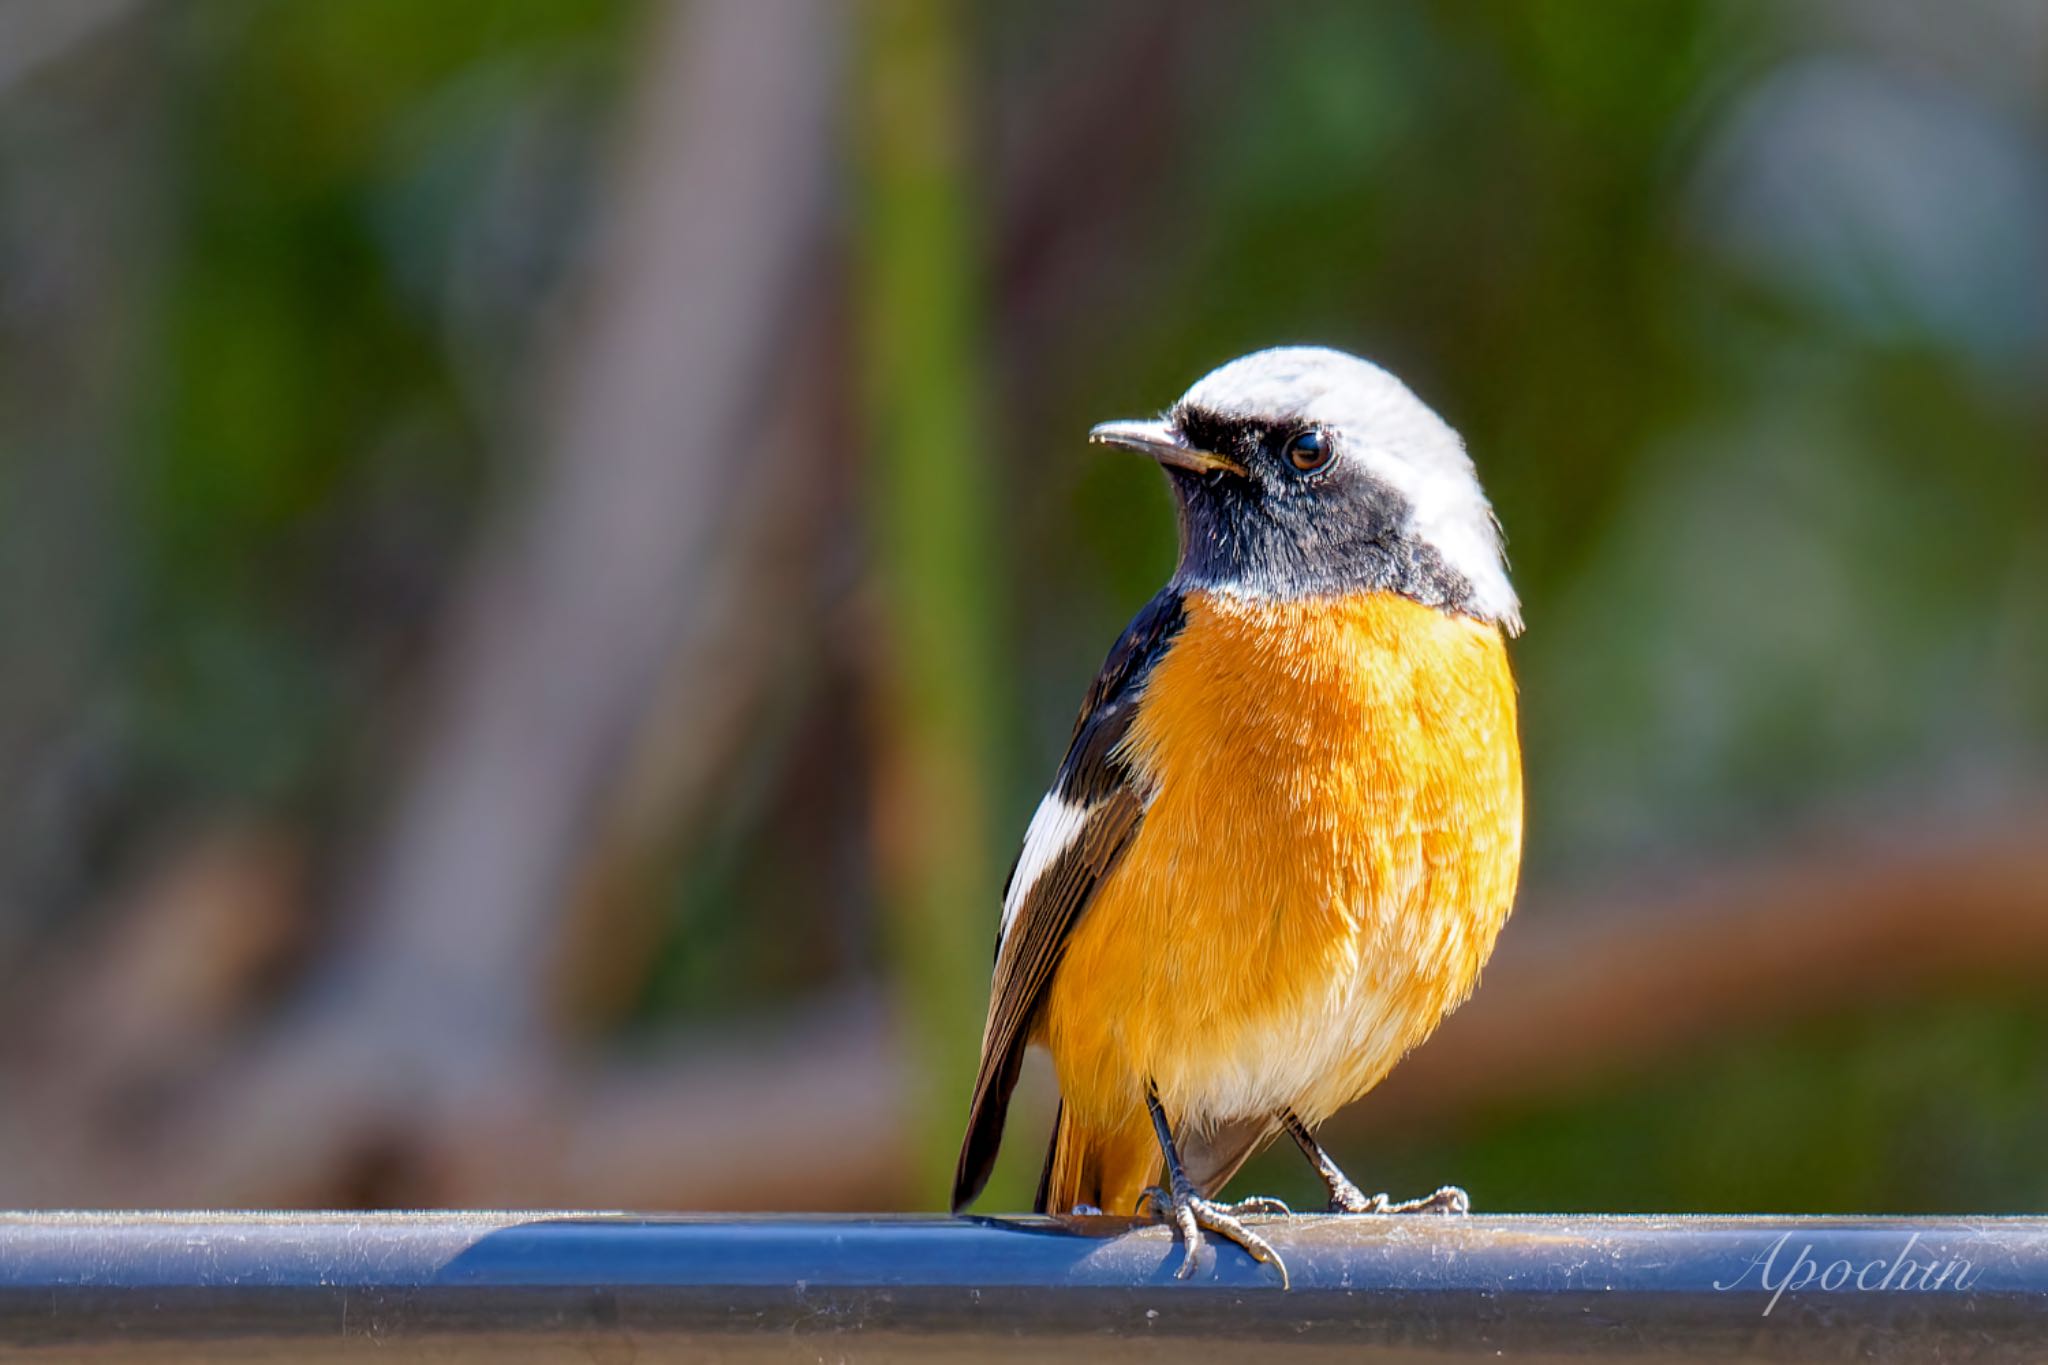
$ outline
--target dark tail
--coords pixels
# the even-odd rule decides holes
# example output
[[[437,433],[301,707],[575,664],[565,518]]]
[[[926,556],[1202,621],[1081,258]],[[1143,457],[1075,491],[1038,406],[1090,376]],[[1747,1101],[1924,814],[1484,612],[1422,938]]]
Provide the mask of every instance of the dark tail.
[[[958,1160],[951,1202],[952,1211],[957,1214],[982,1193],[993,1169],[999,1149],[1011,1095],[1021,1070],[1023,1048],[1014,1048],[993,1066],[984,1064],[971,1101],[968,1123]]]

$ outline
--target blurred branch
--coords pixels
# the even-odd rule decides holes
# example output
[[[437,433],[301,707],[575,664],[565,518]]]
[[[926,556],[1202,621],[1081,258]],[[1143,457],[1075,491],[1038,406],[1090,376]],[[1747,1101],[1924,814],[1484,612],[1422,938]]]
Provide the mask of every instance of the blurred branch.
[[[2048,809],[1994,828],[1902,839],[1820,841],[1800,856],[1709,876],[1694,884],[1592,907],[1528,906],[1510,928],[1477,996],[1371,1097],[1336,1120],[1354,1131],[1424,1130],[1490,1106],[1551,1096],[1673,1056],[1687,1047],[1876,999],[1913,997],[1995,978],[2038,981],[2048,974]],[[565,1114],[533,1121],[566,1137],[553,1159],[524,1158],[518,1176],[476,1189],[477,1198],[542,1179],[536,1198],[578,1190],[607,1204],[671,1203],[690,1208],[841,1207],[867,1189],[903,1187],[921,1143],[907,1108],[909,1065],[885,1012],[857,999],[826,1006],[783,1032],[702,1042],[643,1072],[618,1072]],[[832,1114],[832,1142],[815,1141],[816,1114]],[[913,1182],[911,1200],[928,1193],[928,1181]]]
[[[462,608],[423,756],[362,897],[360,947],[343,969],[342,989],[406,1014],[408,1030],[427,1018],[498,1047],[523,1048],[541,1041],[545,966],[562,897],[581,852],[588,812],[639,725],[676,643],[706,629],[706,583],[721,571],[718,550],[732,501],[758,473],[750,460],[759,412],[778,398],[774,360],[815,248],[828,160],[832,38],[824,7],[708,1],[673,11],[641,89],[647,98],[622,173],[611,234],[597,246],[599,274],[548,425],[549,457],[520,522],[484,561]]]
[[[141,0],[14,0],[0,11],[0,96],[4,96],[15,84],[86,43],[141,9]]]
[[[1688,1046],[1756,1031],[1874,999],[1922,995],[1992,979],[2039,980],[2048,975],[2048,810],[2037,810],[1993,827],[1818,843],[1791,860],[1774,860],[1597,907],[1531,906],[1517,915],[1476,997],[1377,1091],[1337,1119],[1339,1126],[1383,1135],[1396,1126],[1420,1131],[1490,1106],[1553,1095],[1672,1056]],[[784,1078],[790,1088],[885,1086],[894,1075],[882,1020],[874,1018],[869,1048],[840,1035],[835,1050]],[[745,1100],[744,1086],[723,1087],[708,1079],[695,1093],[714,1112]],[[841,1178],[855,1190],[873,1158],[870,1132]],[[806,1163],[807,1178],[819,1180],[838,1156],[820,1149]],[[849,1053],[868,1069],[866,1080],[848,1075]],[[899,1128],[897,1150],[914,1148],[914,1134]]]
[[[842,321],[835,307],[813,303],[780,363],[780,392],[747,442],[751,481],[733,481],[716,573],[701,574],[691,587],[698,626],[678,642],[610,798],[593,817],[589,850],[568,899],[553,993],[570,1032],[583,1033],[614,1021],[644,986],[672,917],[669,881],[679,846],[695,834],[736,778],[735,767],[759,733],[760,712],[781,678],[802,670],[805,643],[816,634],[821,552],[834,543],[832,514],[847,490],[837,473],[847,454],[835,438],[844,417],[839,371],[845,362]],[[839,297],[827,280],[806,291],[821,300]]]
[[[594,1077],[521,1113],[500,1141],[450,1143],[450,1164],[433,1193],[450,1204],[497,1205],[514,1189],[523,1202],[573,1202],[587,1206],[727,1210],[768,1209],[852,1209],[893,1193],[896,1207],[919,1199],[905,1124],[915,1086],[886,1002],[869,992],[834,996],[761,1024],[704,1030],[648,1057],[599,1069]]]
[[[177,1096],[160,1128],[126,1133],[114,1170],[63,1174],[84,1153],[50,1153],[53,1185],[140,1200],[161,1171],[178,1172],[174,1200],[290,1203],[330,1198],[334,1173],[359,1160],[432,1162],[433,1131],[524,1111],[555,1084],[545,1009],[548,964],[562,899],[582,855],[590,809],[644,719],[666,662],[720,595],[685,587],[714,581],[733,492],[756,477],[753,424],[777,395],[775,353],[810,275],[828,179],[836,41],[834,11],[824,4],[709,0],[667,8],[649,51],[583,326],[565,351],[537,487],[480,561],[459,604],[414,771],[371,858],[333,962],[261,1044]],[[427,1153],[416,1152],[401,1125],[425,1125]]]
[[[1594,907],[1532,906],[1514,922],[1475,999],[1369,1098],[1340,1116],[1338,1124],[1383,1135],[1396,1126],[1419,1131],[1493,1105],[1550,1096],[1672,1056],[1690,1045],[1757,1031],[1873,998],[1907,997],[1996,978],[2038,980],[2048,973],[2048,809],[1998,827],[1907,840],[1865,836],[1848,847],[1823,841],[1796,858],[1730,870],[1690,885]],[[617,1089],[620,1123],[596,1107],[574,1125],[576,1149],[591,1154],[565,1173],[579,1179],[603,1168],[617,1180],[595,1186],[629,1204],[656,1196],[703,1208],[841,1206],[885,1171],[898,1186],[922,1143],[903,1104],[908,1064],[883,1012],[852,1005],[830,1009],[774,1042],[682,1054],[644,1098]],[[801,1186],[779,1187],[784,1158],[736,1161],[704,1135],[724,1131],[736,1145],[766,1152],[789,1140],[791,1096],[805,1112],[833,1114],[834,1142],[801,1142]],[[670,1168],[633,1152],[689,1151]]]

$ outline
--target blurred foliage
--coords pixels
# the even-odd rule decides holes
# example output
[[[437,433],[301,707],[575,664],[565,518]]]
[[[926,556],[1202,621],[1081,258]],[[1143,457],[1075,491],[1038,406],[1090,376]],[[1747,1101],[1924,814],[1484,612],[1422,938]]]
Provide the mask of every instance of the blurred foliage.
[[[576,198],[615,71],[618,7],[563,3],[285,5],[224,0],[138,21],[165,56],[148,105],[131,116],[164,123],[148,145],[118,149],[167,164],[154,193],[149,282],[104,323],[146,336],[122,420],[116,542],[127,564],[99,615],[103,676],[120,694],[122,780],[168,804],[320,802],[349,771],[363,692],[423,623],[480,505],[489,451],[518,426],[507,355],[533,330],[581,210]]]
[[[859,69],[861,201],[858,302],[873,456],[869,517],[888,658],[879,687],[880,786],[876,819],[889,945],[909,1037],[926,1079],[919,1168],[927,1186],[943,1187],[957,1152],[957,1109],[973,1083],[979,1039],[970,1025],[985,999],[976,967],[986,958],[987,924],[958,912],[999,884],[987,826],[997,720],[1009,702],[993,657],[1000,612],[994,587],[998,550],[987,463],[961,456],[973,447],[966,435],[986,428],[970,147],[963,133],[969,89],[962,8],[948,0],[882,0],[869,6]]]
[[[1103,649],[1171,567],[1172,525],[1156,474],[1083,448],[1089,423],[1159,409],[1212,363],[1267,343],[1320,339],[1385,361],[1464,431],[1508,531],[1530,632],[1517,646],[1531,781],[1531,883],[1552,890],[1662,860],[1701,863],[1769,846],[1789,825],[1881,810],[1963,815],[2038,784],[2048,746],[2048,417],[2038,380],[2048,344],[2043,108],[1987,98],[1999,52],[1912,44],[1836,9],[1700,0],[1627,8],[1557,3],[875,7],[848,100],[850,361],[865,383],[864,561],[844,612],[912,640],[881,722],[835,693],[843,666],[780,697],[711,824],[681,840],[662,899],[676,921],[636,1017],[693,1019],[777,1005],[836,973],[906,979],[944,1091],[973,1040],[1003,850],[1029,814]],[[334,852],[387,787],[421,650],[470,537],[520,490],[538,366],[580,251],[640,7],[552,0],[210,0],[149,11],[100,52],[0,94],[0,742],[8,934],[91,910],[136,853],[186,820],[241,806],[290,813]],[[1731,1042],[1643,1077],[1361,1163],[1361,1178],[1407,1189],[1462,1178],[1492,1207],[2039,1207],[2048,1014],[2029,996],[1898,1003]],[[890,819],[935,822],[882,889],[816,909],[790,861],[840,854],[820,825],[860,801],[801,806],[850,763],[897,761],[912,775],[904,808],[856,811],[886,843]],[[1015,265],[1017,168],[1036,148],[1078,189],[1035,210],[1063,264],[1034,276]],[[1118,79],[1134,132],[1041,148],[1074,85]],[[1124,25],[1159,38],[1145,70],[1101,71]],[[1918,217],[1926,197],[1982,211]]]
[[[1229,80],[1217,55],[1175,88],[1177,135],[1156,183],[1141,185],[1125,265],[1096,308],[1111,324],[1073,367],[1074,396],[1019,438],[1055,450],[1098,415],[1158,407],[1213,361],[1276,340],[1325,339],[1385,360],[1463,429],[1506,526],[1531,629],[1521,644],[1536,868],[1767,836],[1788,811],[1919,781],[1933,768],[1992,767],[2008,779],[2037,772],[2047,730],[2048,654],[2037,593],[2048,535],[2038,388],[1903,319],[1878,333],[1811,303],[1800,277],[1766,278],[1732,255],[1698,207],[1703,164],[1750,82],[1800,55],[1781,14],[1745,6],[1678,4],[1616,15],[1596,6],[1299,7],[1285,24],[1230,24]],[[1125,545],[1147,475],[1103,470],[1032,532],[1052,540],[1070,525]],[[1113,569],[1120,607],[1140,601],[1171,559],[1163,526],[1140,555],[1078,566],[1093,577]],[[1058,602],[1084,587],[1059,580],[1029,615],[1064,622]],[[2009,288],[2036,285],[2014,260]],[[1813,215],[1853,209],[1816,200]]]

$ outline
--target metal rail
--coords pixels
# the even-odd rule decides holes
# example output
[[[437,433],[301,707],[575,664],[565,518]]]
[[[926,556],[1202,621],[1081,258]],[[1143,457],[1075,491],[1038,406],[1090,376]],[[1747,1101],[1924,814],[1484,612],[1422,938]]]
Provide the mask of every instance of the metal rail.
[[[1231,1245],[1211,1250],[1193,1281],[1172,1278],[1180,1254],[1165,1229],[1114,1219],[663,1217],[571,1212],[455,1213],[47,1213],[0,1215],[0,1350],[67,1360],[430,1358],[439,1361],[1041,1358],[1057,1351],[1066,1361],[1233,1358],[1285,1349],[1298,1358],[1407,1361],[1598,1356],[1606,1360],[2048,1359],[2048,1218],[1896,1219],[1589,1217],[1308,1217],[1258,1220],[1293,1271],[1290,1292]]]

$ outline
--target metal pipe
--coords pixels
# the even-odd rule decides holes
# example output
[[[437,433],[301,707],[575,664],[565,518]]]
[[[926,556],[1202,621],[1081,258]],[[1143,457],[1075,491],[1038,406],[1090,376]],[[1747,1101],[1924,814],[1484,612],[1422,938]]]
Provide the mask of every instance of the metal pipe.
[[[1257,1220],[1293,1272],[1290,1293],[1233,1246],[1211,1246],[1194,1281],[1174,1280],[1179,1253],[1166,1229],[1117,1219],[647,1216],[612,1213],[72,1213],[0,1214],[0,1347],[83,1361],[218,1358],[315,1361],[414,1352],[444,1361],[596,1359],[1034,1358],[1057,1352],[1069,1361],[1230,1358],[1282,1349],[1302,1358],[1446,1361],[1532,1355],[1622,1360],[2039,1359],[2048,1341],[2048,1218],[1304,1217]]]

